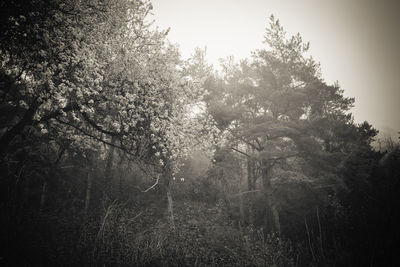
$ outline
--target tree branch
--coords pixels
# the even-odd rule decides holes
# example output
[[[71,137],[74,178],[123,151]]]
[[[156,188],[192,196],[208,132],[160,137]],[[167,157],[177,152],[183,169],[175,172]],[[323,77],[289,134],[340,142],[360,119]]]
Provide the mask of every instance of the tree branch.
[[[231,149],[237,152],[246,156],[246,157],[250,157],[251,159],[251,156],[246,153],[239,150],[233,147],[231,147]]]
[[[141,191],[141,192],[145,193],[152,189],[159,183],[160,175],[158,175],[154,184],[148,188],[144,190],[143,190],[138,186],[135,187]]]
[[[97,130],[105,134],[112,136],[118,136],[118,134],[114,132],[109,131],[104,129],[98,125],[91,119],[89,117],[86,113],[82,112],[81,113],[83,117],[89,124],[90,125]]]
[[[56,118],[55,119],[62,124],[72,127],[77,130],[81,132],[83,134],[100,142],[106,145],[108,145],[116,148],[119,149],[128,155],[135,157],[137,159],[139,159],[138,155],[139,154],[130,152],[129,149],[123,147],[112,143],[96,136],[90,133],[71,123],[63,121],[63,120]],[[149,165],[158,166],[160,166],[156,164],[151,162],[145,161],[143,160],[145,159],[141,159],[143,162]]]
[[[72,104],[70,104],[65,107],[64,109],[55,111],[50,113],[45,116],[44,116],[38,121],[34,123],[34,125],[38,124],[40,122],[44,122],[49,120],[53,118],[55,118],[61,115],[63,111],[64,112],[68,112],[78,108],[78,104],[76,103]]]
[[[14,137],[18,135],[23,131],[24,127],[32,124],[33,118],[34,115],[38,107],[38,103],[36,102],[35,101],[25,113],[21,120],[10,129],[3,134],[0,139],[0,154],[7,150],[10,143],[14,138]]]

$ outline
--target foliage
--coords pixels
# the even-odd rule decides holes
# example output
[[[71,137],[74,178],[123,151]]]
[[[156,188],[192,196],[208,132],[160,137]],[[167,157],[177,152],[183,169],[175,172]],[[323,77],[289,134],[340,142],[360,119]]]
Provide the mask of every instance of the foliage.
[[[143,226],[146,218],[142,218],[143,210],[136,214],[130,210],[126,210],[119,205],[110,206],[107,218],[103,218],[104,226],[98,234],[86,232],[87,235],[96,236],[95,246],[91,246],[92,240],[85,238],[86,242],[81,245],[90,245],[89,251],[93,251],[94,265],[109,264],[123,266],[139,265],[144,266],[187,266],[200,265],[223,266],[246,266],[263,265],[290,266],[294,265],[293,258],[295,252],[286,241],[280,243],[278,238],[271,236],[265,238],[261,230],[244,229],[241,231],[227,224],[226,218],[220,218],[221,212],[218,207],[209,207],[193,202],[178,207],[178,213],[181,219],[178,223],[176,231],[172,231],[166,221],[159,221],[149,227]]]
[[[149,18],[152,8],[150,1],[109,0],[80,1],[48,0],[26,1],[13,0],[0,2],[0,239],[0,265],[39,266],[332,266],[342,265],[363,266],[387,266],[394,258],[391,250],[398,242],[399,206],[399,144],[395,141],[388,142],[387,151],[374,151],[371,145],[378,132],[369,123],[354,124],[350,111],[355,99],[345,97],[339,84],[328,85],[323,79],[318,65],[308,53],[309,44],[304,42],[299,34],[288,37],[278,21],[272,16],[265,37],[266,48],[254,52],[252,58],[237,62],[231,57],[221,62],[221,72],[216,72],[206,60],[206,49],[196,49],[189,60],[181,60],[177,46],[170,44],[166,38],[168,32],[154,28]]]

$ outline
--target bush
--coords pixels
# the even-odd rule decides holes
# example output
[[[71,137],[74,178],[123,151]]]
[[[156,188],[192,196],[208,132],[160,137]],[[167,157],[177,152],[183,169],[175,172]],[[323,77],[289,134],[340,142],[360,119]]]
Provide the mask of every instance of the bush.
[[[172,228],[164,216],[156,220],[150,209],[134,211],[121,205],[113,204],[108,207],[102,217],[100,225],[93,222],[88,222],[85,227],[81,239],[81,250],[85,251],[86,263],[92,266],[224,266],[294,266],[295,253],[290,242],[280,239],[274,235],[265,235],[262,229],[243,228],[239,229],[230,224],[220,206],[208,206],[203,203],[178,203],[176,207],[176,229]]]

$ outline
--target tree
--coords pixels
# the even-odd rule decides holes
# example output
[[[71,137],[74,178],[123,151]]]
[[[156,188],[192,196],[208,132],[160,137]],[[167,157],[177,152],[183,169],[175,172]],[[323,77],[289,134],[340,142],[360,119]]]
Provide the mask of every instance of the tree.
[[[160,184],[164,185],[170,203],[169,181],[176,171],[178,159],[186,154],[191,147],[207,139],[212,127],[205,112],[193,115],[190,110],[201,101],[203,90],[199,75],[192,71],[193,62],[182,62],[176,46],[169,44],[165,39],[168,32],[152,28],[147,16],[153,7],[149,1],[57,1],[14,1],[2,4],[2,23],[0,45],[1,59],[1,109],[9,112],[13,116],[1,116],[0,152],[4,163],[15,157],[16,147],[32,146],[32,133],[44,144],[52,140],[58,143],[68,143],[70,151],[79,152],[84,158],[95,152],[106,161],[102,189],[103,199],[111,199],[115,197],[112,192],[112,168],[116,149],[124,155],[118,158],[133,162],[142,168],[157,183],[157,174],[161,174]],[[27,140],[23,145],[20,140]]]
[[[272,16],[266,33],[265,42],[268,48],[254,52],[252,61],[243,61],[236,65],[231,57],[223,63],[223,77],[210,82],[208,89],[211,93],[208,103],[208,107],[221,127],[229,134],[228,140],[234,150],[248,158],[248,177],[249,191],[253,191],[260,176],[267,208],[266,215],[267,225],[274,231],[280,233],[281,229],[279,214],[280,205],[275,190],[283,183],[299,182],[305,184],[309,184],[327,177],[336,177],[334,167],[342,158],[330,147],[334,145],[328,137],[335,136],[335,129],[340,125],[346,128],[351,126],[351,116],[346,113],[352,105],[354,100],[343,96],[343,92],[338,85],[327,85],[320,76],[319,65],[310,57],[306,57],[309,45],[304,43],[299,34],[288,38],[277,20]]]

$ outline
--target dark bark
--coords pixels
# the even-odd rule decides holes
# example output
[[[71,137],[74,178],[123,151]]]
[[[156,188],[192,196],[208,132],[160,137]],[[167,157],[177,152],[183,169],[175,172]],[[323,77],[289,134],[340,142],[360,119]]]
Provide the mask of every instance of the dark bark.
[[[40,204],[39,211],[41,213],[43,211],[46,199],[47,198],[48,184],[47,179],[43,184],[42,188]]]
[[[239,222],[240,220],[240,225],[244,225],[245,219],[244,205],[243,194],[240,192],[239,193],[239,209],[240,215]],[[240,172],[239,191],[240,191],[241,191],[242,185],[243,176],[242,169],[242,162],[240,162]]]
[[[166,186],[166,191],[168,203],[168,211],[170,223],[172,228],[175,229],[175,221],[173,207],[173,201],[169,185]]]
[[[239,220],[241,225],[243,225],[245,220],[244,209],[243,197],[242,194],[239,194],[239,208],[240,216]]]
[[[16,136],[22,133],[23,129],[27,126],[32,125],[33,119],[33,117],[37,109],[38,105],[37,103],[33,103],[35,104],[31,104],[30,108],[26,111],[24,115],[19,122],[12,127],[3,134],[0,139],[0,154],[4,153],[8,149],[11,142]]]
[[[254,224],[255,220],[254,211],[253,205],[254,207],[254,198],[255,182],[255,160],[252,158],[248,158],[247,161],[247,176],[248,190],[250,193],[248,194],[249,204],[249,222],[250,224]]]
[[[42,187],[41,198],[40,203],[39,212],[42,212],[44,208],[46,202],[48,191],[49,183],[49,179],[56,176],[56,168],[62,157],[65,151],[65,147],[61,147],[56,160],[54,163],[51,163],[49,174],[45,177],[45,180]]]
[[[89,211],[91,195],[92,187],[92,170],[88,170],[87,175],[87,183],[85,199],[85,203],[84,214],[85,218],[87,218]]]
[[[22,163],[19,169],[19,173],[17,177],[17,180],[15,184],[15,206],[14,215],[16,216],[19,212],[23,204],[24,187],[25,173],[25,165],[23,164]]]
[[[112,187],[113,173],[112,169],[114,158],[114,154],[116,138],[112,136],[111,143],[112,145],[110,146],[104,175],[103,192],[103,201],[112,199]]]
[[[173,200],[170,188],[170,183],[172,176],[171,169],[169,164],[168,163],[164,169],[163,178],[164,176],[164,188],[166,192],[167,199],[168,205],[168,212],[170,224],[173,229],[175,229],[175,222],[173,206]]]
[[[266,211],[267,217],[269,213],[270,214],[270,218],[272,221],[271,225],[272,227],[272,231],[277,233],[280,237],[281,233],[281,228],[278,208],[275,199],[273,189],[271,183],[271,178],[269,174],[270,168],[267,162],[263,160],[262,165],[262,172],[261,172],[263,184],[264,194],[267,203],[266,204],[268,210]]]

